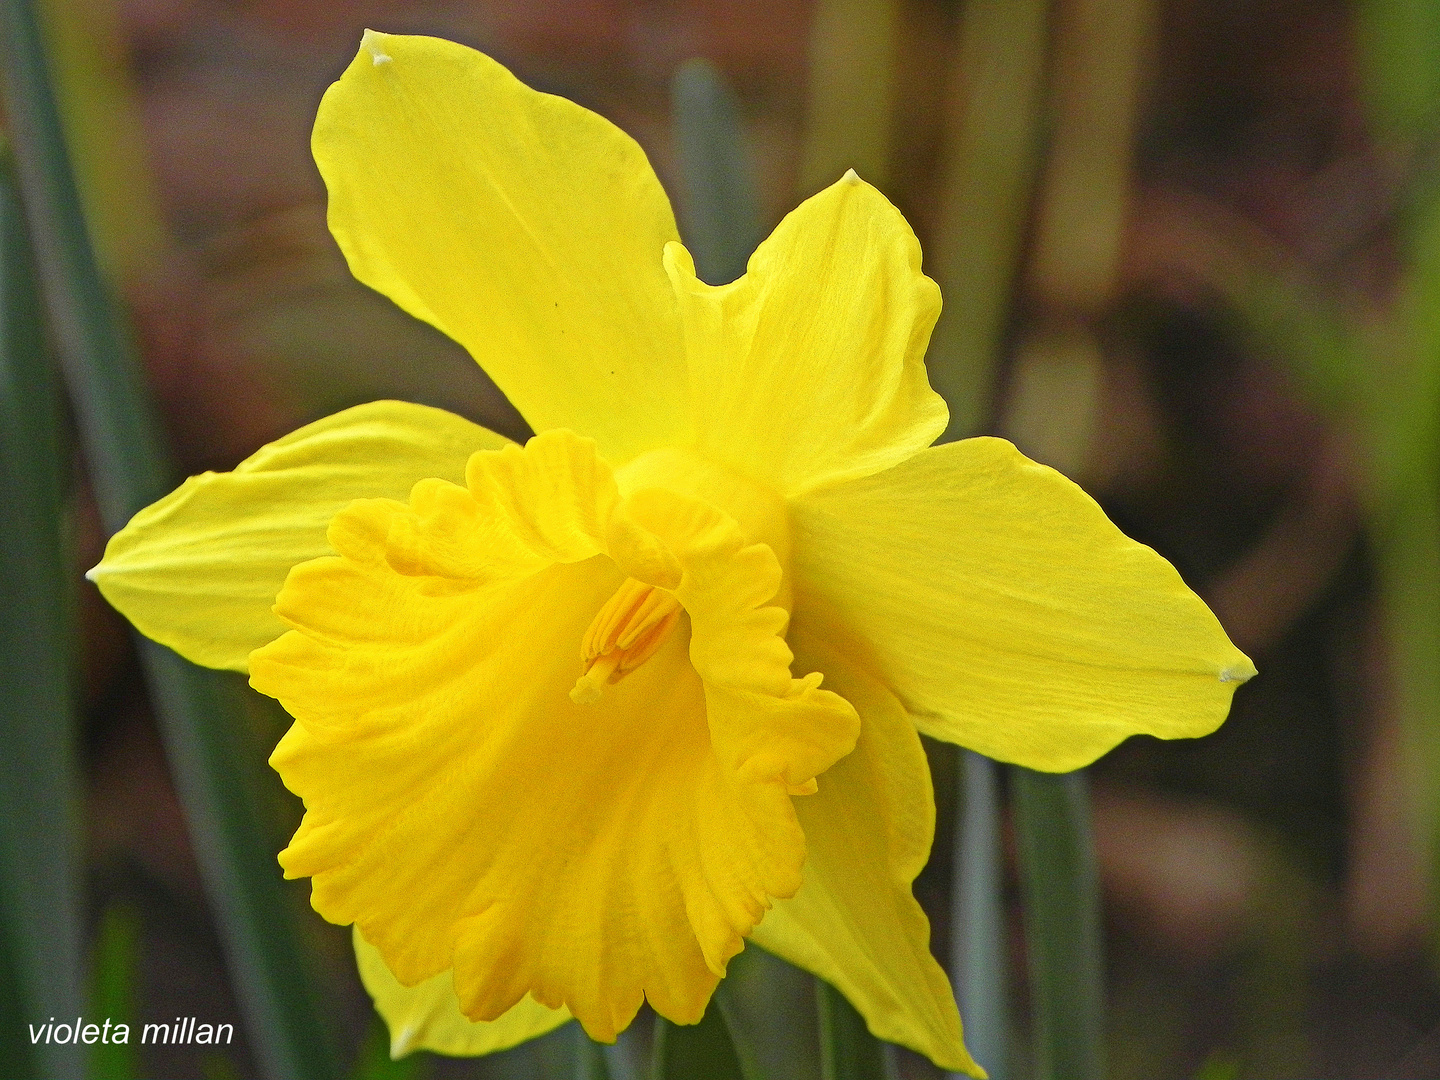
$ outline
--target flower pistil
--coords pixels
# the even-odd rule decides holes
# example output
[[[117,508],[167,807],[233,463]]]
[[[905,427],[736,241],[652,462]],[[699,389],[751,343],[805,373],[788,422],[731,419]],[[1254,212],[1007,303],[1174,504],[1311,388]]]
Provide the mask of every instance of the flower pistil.
[[[586,631],[581,644],[582,674],[568,696],[577,704],[590,704],[600,699],[606,685],[616,683],[650,659],[670,635],[683,609],[671,593],[628,577],[618,590],[602,607]]]

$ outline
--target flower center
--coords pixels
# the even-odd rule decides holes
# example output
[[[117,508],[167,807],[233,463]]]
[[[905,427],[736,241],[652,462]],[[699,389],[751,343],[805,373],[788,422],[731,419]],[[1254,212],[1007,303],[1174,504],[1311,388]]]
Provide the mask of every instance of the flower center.
[[[784,500],[771,489],[687,450],[675,448],[661,448],[641,455],[616,471],[616,480],[622,496],[647,487],[667,489],[707,503],[734,518],[748,542],[768,544],[785,571],[780,591],[771,603],[789,610],[791,605],[789,564],[790,560],[790,541],[788,515]]]
[[[589,704],[599,700],[605,686],[616,683],[646,662],[667,639],[679,618],[682,608],[678,601],[667,591],[628,578],[602,607],[586,631],[581,644],[582,674],[570,692],[570,698],[577,704]]]

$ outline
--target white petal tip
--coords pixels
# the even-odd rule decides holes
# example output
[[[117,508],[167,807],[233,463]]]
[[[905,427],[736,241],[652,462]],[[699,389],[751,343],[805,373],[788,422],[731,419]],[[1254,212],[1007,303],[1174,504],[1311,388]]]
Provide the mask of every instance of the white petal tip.
[[[93,567],[84,574],[85,579],[92,582],[96,582],[98,573],[101,569],[101,565],[97,564],[97,566]]]
[[[382,45],[385,35],[367,28],[362,35],[361,48],[367,51],[371,54],[373,64],[377,66],[381,64],[391,62],[393,58],[383,50]]]
[[[390,1056],[392,1060],[398,1060],[410,1052],[414,1045],[416,1033],[414,1025],[406,1025],[393,1035],[391,1043]]]
[[[841,183],[857,185],[863,182],[856,172],[854,168],[849,168],[841,179]]]
[[[1242,683],[1247,681],[1256,673],[1253,667],[1247,666],[1234,665],[1221,670],[1218,677],[1221,683]]]

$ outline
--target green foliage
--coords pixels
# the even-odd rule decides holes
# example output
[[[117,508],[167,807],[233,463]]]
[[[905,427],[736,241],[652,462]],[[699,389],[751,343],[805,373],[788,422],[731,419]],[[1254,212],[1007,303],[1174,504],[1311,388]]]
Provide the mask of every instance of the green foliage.
[[[686,242],[695,260],[698,277],[711,284],[726,284],[744,274],[748,258],[764,236],[752,169],[737,100],[714,65],[700,58],[683,63],[674,74],[671,91],[681,188],[679,207]]]
[[[1011,772],[1035,1025],[1036,1080],[1099,1080],[1103,1075],[1104,997],[1098,876],[1092,831],[1087,777],[1084,773],[1048,774],[1015,767]]]
[[[821,1080],[820,1019],[816,1006],[816,979],[749,941],[744,950],[730,960],[725,978],[716,990],[715,999],[728,1028],[746,1080]]]
[[[126,1043],[97,1042],[90,1049],[90,1074],[93,1080],[137,1080],[141,1076],[138,1043],[139,1026],[136,1005],[136,985],[139,967],[140,922],[137,913],[127,907],[112,905],[102,916],[94,956],[90,1012],[94,1015],[128,1027],[134,1038]]]
[[[389,1051],[390,1039],[384,1023],[377,1014],[373,1019],[362,1044],[352,1072],[352,1080],[421,1080],[430,1073],[431,1057],[426,1053],[413,1053],[397,1060],[391,1058]]]
[[[973,751],[960,751],[961,780],[952,890],[952,981],[957,987],[967,1048],[993,1080],[1005,1080],[1010,1074],[1009,1062],[1008,969],[1005,952],[1008,944],[1002,888],[1003,862],[1000,834],[999,764]]]
[[[967,76],[958,90],[944,151],[938,232],[927,253],[927,264],[943,290],[944,304],[926,356],[931,382],[950,407],[952,419],[942,440],[969,437],[983,431],[1015,296],[1015,282],[1023,253],[1032,197],[1043,157],[1045,116],[1042,106],[1047,88],[1052,13],[1050,0],[970,0],[961,8],[958,67]]]
[[[241,1074],[229,1057],[220,1053],[212,1053],[204,1058],[202,1062],[202,1068],[205,1080],[242,1080]]]
[[[576,1049],[576,1056],[573,1080],[611,1080],[610,1074],[602,1046],[589,1038],[577,1022],[570,1025],[574,1030],[574,1038]]]
[[[0,164],[0,503],[5,509],[5,536],[0,548],[0,595],[5,596],[6,616],[0,623],[0,830],[0,960],[5,969],[6,1041],[13,1036],[24,1041],[14,1058],[14,1072],[67,1075],[81,1070],[77,1046],[28,1042],[27,1026],[51,1016],[76,1016],[82,1009],[81,903],[79,880],[79,800],[75,756],[75,663],[64,493],[68,461],[57,386],[46,345],[33,265],[8,154]]]
[[[0,1061],[4,1061],[14,1080],[32,1080],[40,1075],[26,1033],[25,999],[12,944],[14,931],[10,925],[13,917],[11,905],[7,904],[4,896],[0,894]]]
[[[840,992],[826,983],[818,982],[817,987],[817,1001],[820,1019],[821,1055],[821,1073],[824,1080],[884,1080],[886,1073],[882,1044],[870,1033],[863,1018]]]
[[[1405,264],[1385,308],[1359,319],[1297,268],[1257,259],[1222,276],[1221,285],[1250,336],[1288,361],[1312,395],[1358,435],[1367,526],[1374,548],[1386,629],[1392,645],[1395,697],[1405,730],[1412,798],[1431,865],[1440,865],[1440,194],[1435,185],[1434,153],[1440,133],[1440,8],[1427,0],[1364,0],[1357,9],[1364,88],[1380,152],[1405,179],[1396,218]],[[1440,898],[1431,896],[1432,913],[1440,912]]]
[[[1362,65],[1365,76],[1365,91],[1372,117],[1383,135],[1395,136],[1413,132],[1435,122],[1434,106],[1440,99],[1440,7],[1425,0],[1366,0],[1357,5],[1358,27],[1363,50]]]
[[[719,1009],[713,1001],[702,1019],[697,1025],[676,1025],[662,1018],[656,1019],[653,1066],[653,1080],[752,1080],[742,1070],[726,1024]]]

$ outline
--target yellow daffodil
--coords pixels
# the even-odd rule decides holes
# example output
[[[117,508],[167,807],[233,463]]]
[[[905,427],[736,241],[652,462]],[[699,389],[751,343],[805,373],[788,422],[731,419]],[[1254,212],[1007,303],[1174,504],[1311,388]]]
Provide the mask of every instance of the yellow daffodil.
[[[851,173],[789,214],[734,283],[714,288],[697,280],[663,193],[639,146],[605,120],[569,102],[529,90],[488,57],[442,40],[367,33],[357,58],[322,101],[312,144],[330,194],[330,225],[357,277],[466,346],[539,434],[522,447],[438,409],[384,401],[330,416],[262,449],[231,473],[196,476],[118,533],[92,577],[140,630],[202,664],[243,671],[296,718],[271,760],[307,811],[281,861],[288,876],[311,876],[314,908],[332,922],[354,925],[361,970],[397,1044],[473,1054],[513,1044],[576,1016],[595,1039],[612,1040],[644,1001],[677,1023],[695,1022],[746,937],[834,983],[879,1035],[978,1076],[911,884],[929,853],[935,808],[918,731],[1040,770],[1074,770],[1138,731],[1172,739],[1211,732],[1252,667],[1166,561],[1120,534],[1079,488],[995,438],[930,447],[947,422],[921,361],[941,301],[909,226],[884,197]]]

